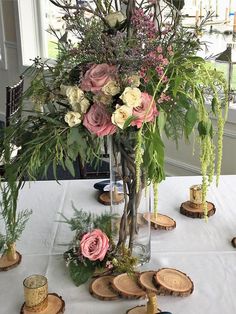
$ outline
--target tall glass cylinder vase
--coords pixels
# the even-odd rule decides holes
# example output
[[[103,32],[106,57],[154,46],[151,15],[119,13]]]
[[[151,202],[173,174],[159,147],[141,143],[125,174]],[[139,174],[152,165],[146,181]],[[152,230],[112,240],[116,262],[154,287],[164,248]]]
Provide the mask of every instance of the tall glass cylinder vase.
[[[136,167],[135,149],[137,142],[137,132],[133,132],[130,134],[115,134],[110,139],[110,157],[111,189],[111,212],[117,215],[116,223],[114,224],[114,228],[116,228],[116,235],[117,247],[129,249],[132,255],[138,259],[138,264],[140,265],[149,262],[151,254],[150,249],[150,209],[151,205],[149,188],[146,183],[144,169]]]

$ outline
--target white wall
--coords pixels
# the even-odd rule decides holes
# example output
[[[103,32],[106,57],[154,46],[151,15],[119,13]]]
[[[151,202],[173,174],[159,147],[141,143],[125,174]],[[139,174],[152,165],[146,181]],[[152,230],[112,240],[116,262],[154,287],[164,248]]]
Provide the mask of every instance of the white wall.
[[[3,6],[4,28],[7,63],[7,70],[0,69],[0,120],[5,114],[5,87],[8,85],[14,85],[19,79],[20,72],[18,58],[19,60],[19,52],[17,49],[17,39],[15,21],[13,0],[1,0]],[[181,141],[179,144],[179,149],[176,151],[175,143],[165,140],[166,152],[166,172],[170,175],[196,175],[200,173],[197,145],[196,146],[196,151],[195,156],[192,156],[192,145],[187,145]],[[231,122],[227,123],[224,138],[224,151],[222,173],[225,174],[236,174],[236,111],[232,112],[230,110],[230,118]]]
[[[168,175],[193,175],[200,174],[199,152],[197,142],[195,145],[195,152],[194,157],[192,153],[193,149],[193,143],[187,144],[182,141],[179,144],[178,151],[174,143],[165,139],[166,155],[166,171]],[[236,118],[235,120],[236,111],[231,109],[229,112],[229,120],[232,120],[234,122],[227,122],[225,126],[224,134],[223,151],[222,174],[236,174]]]

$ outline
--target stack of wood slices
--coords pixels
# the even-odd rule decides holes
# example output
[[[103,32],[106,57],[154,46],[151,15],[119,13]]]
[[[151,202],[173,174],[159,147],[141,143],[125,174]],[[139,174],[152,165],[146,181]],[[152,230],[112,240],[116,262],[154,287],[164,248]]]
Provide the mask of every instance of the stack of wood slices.
[[[178,270],[171,268],[163,268],[156,271],[146,271],[129,275],[125,273],[117,275],[108,275],[97,278],[90,283],[90,291],[91,295],[101,300],[116,300],[120,298],[129,299],[146,299],[150,293],[157,295],[168,296],[178,296],[182,297],[189,296],[194,291],[194,285],[191,279],[184,273]],[[131,314],[140,313],[138,314],[146,313],[146,305],[136,307],[127,311],[127,314]],[[160,309],[157,309],[156,313],[160,313]]]

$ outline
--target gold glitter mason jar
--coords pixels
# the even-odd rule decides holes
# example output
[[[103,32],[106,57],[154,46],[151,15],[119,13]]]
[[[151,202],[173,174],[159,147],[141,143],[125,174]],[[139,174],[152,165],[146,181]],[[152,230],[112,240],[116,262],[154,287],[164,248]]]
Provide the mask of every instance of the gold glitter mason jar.
[[[190,187],[190,201],[192,204],[193,205],[198,206],[202,204],[202,189],[201,185],[194,185]]]
[[[48,302],[48,285],[47,278],[41,275],[32,275],[28,277],[23,281],[24,288],[25,306],[26,310],[30,312],[38,312],[42,311],[47,308]]]

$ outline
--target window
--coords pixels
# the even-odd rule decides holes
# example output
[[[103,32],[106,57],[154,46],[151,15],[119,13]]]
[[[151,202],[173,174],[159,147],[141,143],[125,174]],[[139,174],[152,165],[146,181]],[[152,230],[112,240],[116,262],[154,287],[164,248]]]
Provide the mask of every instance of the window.
[[[0,0],[0,68],[2,69],[6,69],[6,55],[5,46],[4,31],[3,14],[2,2]]]
[[[21,59],[23,67],[31,64],[31,60],[38,56],[45,58],[56,58],[57,54],[57,47],[58,39],[54,36],[50,30],[51,27],[57,34],[58,38],[61,38],[65,33],[65,24],[62,18],[64,14],[62,10],[54,5],[48,0],[18,0],[17,5],[17,12],[19,27],[18,38],[19,36],[19,47],[21,51]]]

